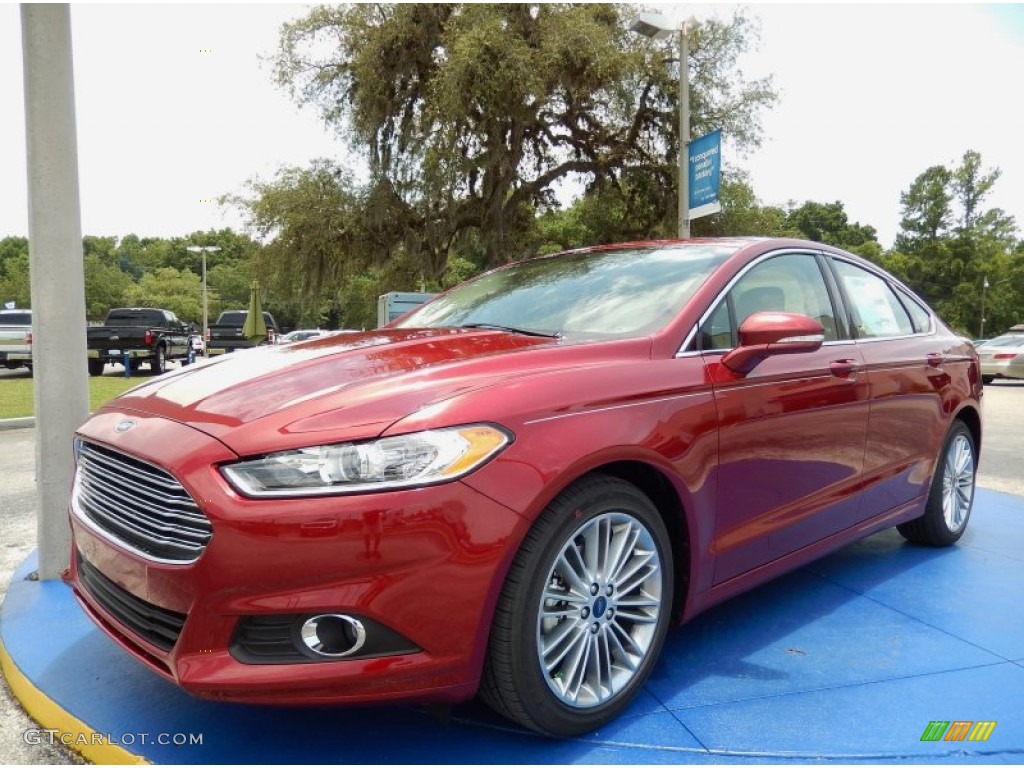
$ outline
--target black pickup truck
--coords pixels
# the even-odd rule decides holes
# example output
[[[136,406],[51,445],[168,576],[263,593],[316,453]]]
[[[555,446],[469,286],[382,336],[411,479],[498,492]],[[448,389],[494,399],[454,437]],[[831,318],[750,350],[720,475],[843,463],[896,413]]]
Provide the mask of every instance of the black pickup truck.
[[[155,375],[165,373],[168,360],[180,360],[187,362],[189,357],[190,337],[194,331],[191,325],[181,322],[170,310],[153,308],[118,308],[110,310],[103,325],[87,328],[88,369],[91,376],[101,376],[106,363],[127,363],[134,372],[144,362],[148,363],[151,371]]]
[[[229,310],[221,313],[216,322],[209,327],[209,355],[219,355],[254,346],[252,342],[243,336],[243,327],[249,310]],[[273,344],[275,336],[279,335],[279,329],[271,313],[264,311],[263,316],[268,332],[268,338],[265,343]]]

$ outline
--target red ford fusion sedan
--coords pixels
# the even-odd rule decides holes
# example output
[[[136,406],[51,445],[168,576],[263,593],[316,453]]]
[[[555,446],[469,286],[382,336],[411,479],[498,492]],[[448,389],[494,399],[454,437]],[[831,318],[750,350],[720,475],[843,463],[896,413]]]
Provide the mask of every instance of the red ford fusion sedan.
[[[742,238],[627,244],[537,258],[489,272],[437,298],[384,329],[253,350],[173,372],[132,390],[94,414],[75,437],[77,465],[70,514],[75,540],[70,575],[81,606],[107,634],[146,666],[199,697],[281,704],[465,701],[478,693],[506,717],[541,733],[569,736],[599,727],[621,712],[651,673],[669,626],[854,540],[892,526],[919,545],[948,546],[961,537],[969,520],[981,437],[979,360],[971,344],[950,331],[912,292],[878,267],[838,249],[803,241]]]

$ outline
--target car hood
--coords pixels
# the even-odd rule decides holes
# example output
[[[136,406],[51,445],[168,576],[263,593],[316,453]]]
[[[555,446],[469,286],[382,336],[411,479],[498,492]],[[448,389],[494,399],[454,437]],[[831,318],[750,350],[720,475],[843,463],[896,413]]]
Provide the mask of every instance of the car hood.
[[[130,411],[164,417],[193,427],[214,436],[241,455],[310,444],[311,434],[328,433],[331,441],[372,437],[416,410],[467,391],[524,374],[531,366],[522,364],[521,353],[541,348],[555,349],[569,345],[560,340],[486,330],[443,328],[435,329],[399,329],[330,336],[288,345],[253,348],[185,367],[136,388],[107,405],[104,410]],[[541,367],[546,368],[557,363],[548,359]]]

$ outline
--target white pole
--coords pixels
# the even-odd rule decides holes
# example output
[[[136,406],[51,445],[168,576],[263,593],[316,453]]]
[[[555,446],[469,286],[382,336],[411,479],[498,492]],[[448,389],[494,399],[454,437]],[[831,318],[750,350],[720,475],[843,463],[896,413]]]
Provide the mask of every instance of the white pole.
[[[88,416],[89,405],[86,360],[86,321],[82,240],[80,216],[70,12],[67,4],[23,4],[21,8],[29,204],[30,275],[33,316],[33,355],[36,428],[36,454],[39,578],[57,579],[69,563],[70,535],[67,514],[70,484],[74,466],[72,448],[73,432]]]
[[[985,299],[987,290],[989,287],[989,283],[986,276],[984,275],[981,298],[981,315],[980,324],[979,339],[984,339],[985,317]]]
[[[207,251],[204,247],[202,251],[202,319],[203,357],[208,359],[209,355],[208,320],[208,304],[207,281]]]
[[[679,63],[680,69],[678,102],[679,100],[679,128],[680,140],[678,182],[679,195],[678,206],[678,227],[679,237],[685,239],[690,237],[689,198],[689,181],[688,166],[690,135],[689,77],[688,70],[688,36],[687,21],[682,21],[679,31]]]
[[[187,246],[186,250],[190,252],[200,252],[202,255],[202,310],[203,356],[208,358],[209,354],[208,347],[208,307],[207,274],[207,253],[212,252],[218,252],[222,249],[218,246]]]

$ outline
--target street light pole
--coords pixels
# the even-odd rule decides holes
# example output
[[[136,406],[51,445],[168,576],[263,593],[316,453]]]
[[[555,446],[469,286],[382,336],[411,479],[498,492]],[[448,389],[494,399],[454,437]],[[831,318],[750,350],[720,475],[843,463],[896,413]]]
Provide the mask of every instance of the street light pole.
[[[987,290],[990,286],[986,275],[983,279],[981,302],[981,313],[980,326],[979,339],[984,339],[985,315],[985,299]]]
[[[678,98],[679,104],[679,128],[680,142],[678,180],[679,193],[678,206],[678,231],[680,239],[688,239],[690,235],[689,200],[689,176],[688,167],[690,132],[689,82],[688,63],[688,36],[687,21],[683,21],[678,32],[679,64],[680,69]]]
[[[218,252],[222,249],[217,246],[187,246],[187,251],[192,252],[202,252],[202,327],[203,349],[203,356],[208,358],[208,303],[207,280],[207,252]]]
[[[678,199],[677,225],[679,238],[686,239],[690,237],[689,194],[689,170],[688,166],[690,137],[689,75],[688,68],[689,42],[688,37],[689,25],[696,21],[691,17],[680,23],[677,31],[662,14],[655,12],[643,12],[634,17],[630,24],[630,30],[654,40],[666,40],[674,31],[678,36],[679,76],[678,80],[679,126]]]

